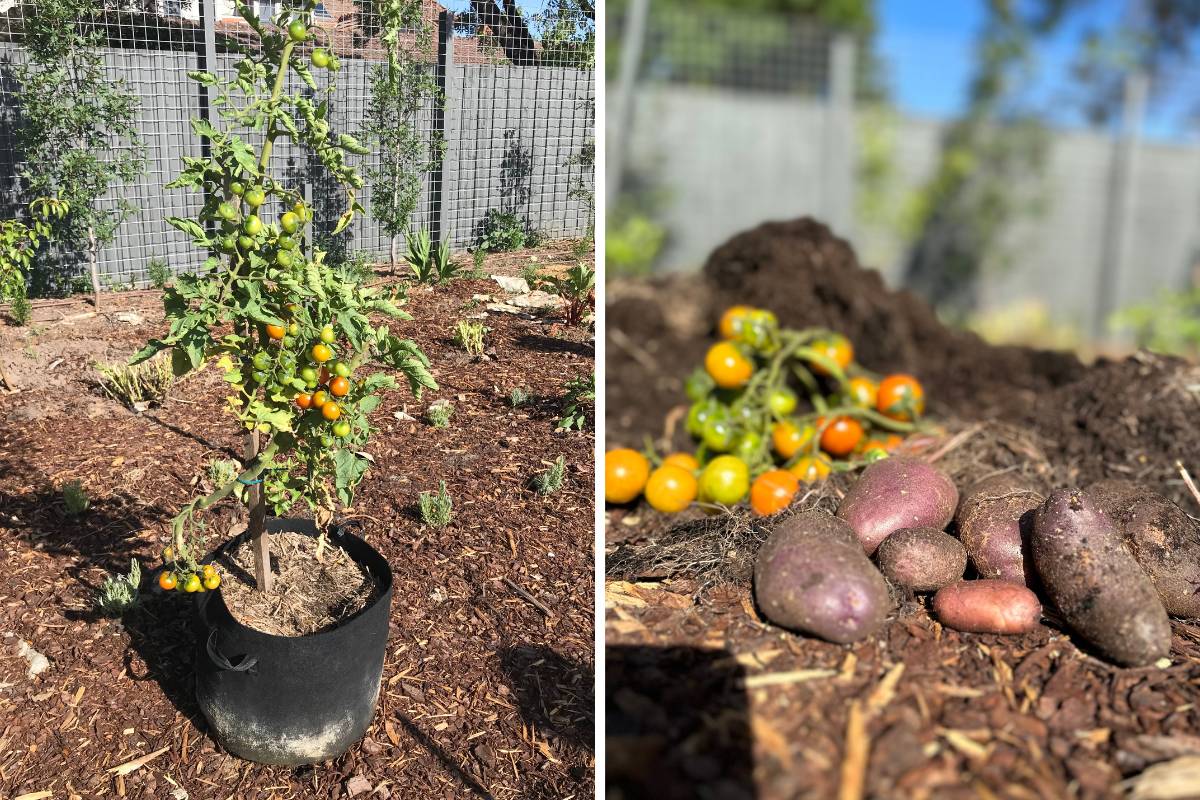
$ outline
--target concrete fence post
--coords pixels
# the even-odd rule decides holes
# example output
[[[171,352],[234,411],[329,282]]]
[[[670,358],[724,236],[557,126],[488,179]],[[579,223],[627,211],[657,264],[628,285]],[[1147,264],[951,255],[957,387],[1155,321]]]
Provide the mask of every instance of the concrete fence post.
[[[825,222],[840,236],[849,238],[853,234],[855,170],[854,106],[856,77],[856,42],[850,34],[837,33],[830,42],[827,105],[825,128],[825,154],[823,170]]]

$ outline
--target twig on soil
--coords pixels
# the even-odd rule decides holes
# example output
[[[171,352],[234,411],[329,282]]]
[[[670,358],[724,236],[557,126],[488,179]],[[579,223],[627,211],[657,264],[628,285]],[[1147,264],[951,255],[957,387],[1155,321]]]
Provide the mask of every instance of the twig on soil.
[[[531,604],[547,617],[553,617],[554,613],[546,606],[524,589],[507,577],[501,578],[505,584],[517,594]]]
[[[742,681],[744,688],[748,690],[772,686],[787,685],[832,677],[838,674],[837,670],[827,669],[799,669],[789,671],[764,674],[760,675],[748,676]]]
[[[653,374],[657,374],[661,371],[658,362],[642,348],[630,339],[628,335],[618,329],[610,329],[607,333],[611,339],[616,345]]]
[[[981,430],[983,426],[978,424],[959,432],[952,437],[940,448],[926,459],[929,463],[933,463],[961,445]]]
[[[845,751],[841,769],[841,777],[839,785],[838,800],[861,800],[864,793],[865,778],[869,748],[869,741],[866,730],[866,717],[860,700],[853,700],[850,706],[846,732]]]
[[[1185,466],[1183,464],[1181,460],[1176,460],[1175,465],[1191,494],[1198,504],[1200,504],[1200,492]]]
[[[108,772],[115,773],[119,776],[130,774],[146,764],[169,750],[169,746],[167,746],[138,758],[109,769]]]

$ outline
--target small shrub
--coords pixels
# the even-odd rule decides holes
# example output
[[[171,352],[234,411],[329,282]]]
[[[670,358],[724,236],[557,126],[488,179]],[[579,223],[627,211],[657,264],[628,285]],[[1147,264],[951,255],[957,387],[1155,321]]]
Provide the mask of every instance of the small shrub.
[[[471,356],[477,358],[483,354],[485,335],[491,330],[481,323],[462,320],[457,323],[454,336],[455,342],[465,350]]]
[[[589,408],[594,407],[595,395],[595,376],[594,372],[587,377],[579,377],[571,380],[565,385],[566,394],[564,398],[563,417],[559,420],[557,428],[561,430],[568,430],[573,429],[582,430],[587,426]]]
[[[566,462],[564,456],[559,455],[550,468],[535,475],[532,480],[533,487],[537,493],[544,496],[552,494],[560,490],[564,479]]]
[[[148,279],[152,287],[156,289],[164,289],[171,279],[172,274],[168,265],[164,260],[155,258],[148,262],[146,269]]]
[[[139,562],[133,558],[128,575],[107,576],[97,592],[96,605],[100,612],[109,617],[120,617],[138,605],[141,574]]]
[[[521,273],[522,278],[531,289],[537,288],[537,286],[543,279],[540,271],[541,267],[536,258],[531,258],[528,262],[522,266]]]
[[[583,262],[579,262],[562,276],[537,277],[531,286],[556,294],[565,302],[565,317],[567,324],[574,326],[580,324],[587,312],[593,308],[595,303],[595,270]]]
[[[24,326],[30,322],[32,314],[32,306],[26,295],[22,293],[13,297],[10,304],[9,313],[12,320],[18,325]]]
[[[575,261],[587,261],[592,252],[593,244],[591,238],[584,238],[578,240],[571,245],[571,253]]]
[[[90,509],[90,498],[79,480],[68,481],[62,488],[63,500],[68,516],[78,516]]]
[[[526,222],[516,212],[507,212],[491,208],[480,225],[477,245],[490,252],[506,252],[521,249],[530,245],[531,237],[540,239],[531,230]]]
[[[336,267],[346,281],[355,284],[365,283],[375,277],[373,258],[363,251],[354,251],[344,258]]]
[[[514,408],[520,407],[529,403],[531,398],[530,394],[522,387],[512,388],[509,394],[509,399],[510,405]]]
[[[432,527],[444,527],[452,520],[452,500],[447,491],[445,482],[440,480],[438,493],[421,492],[419,496],[419,506],[421,519],[426,524]]]
[[[425,415],[428,422],[435,428],[444,428],[448,427],[454,412],[454,407],[448,400],[440,400],[431,404],[428,408]]]
[[[473,270],[470,277],[477,279],[481,279],[485,277],[484,264],[487,250],[481,246],[474,248],[472,253],[473,261]]]
[[[166,359],[159,358],[131,366],[125,363],[109,364],[97,364],[98,384],[107,395],[134,410],[142,410],[148,406],[161,404],[166,398],[174,380],[172,369]]]

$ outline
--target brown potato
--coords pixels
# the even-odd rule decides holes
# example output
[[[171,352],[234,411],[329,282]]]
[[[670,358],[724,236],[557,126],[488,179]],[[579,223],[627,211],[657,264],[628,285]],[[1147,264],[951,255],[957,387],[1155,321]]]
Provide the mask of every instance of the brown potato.
[[[943,530],[953,517],[958,500],[958,492],[952,481],[927,462],[910,457],[894,456],[868,465],[848,492],[837,511],[837,516],[851,525],[869,556],[887,536],[902,528],[925,527]]]
[[[1132,555],[1112,520],[1081,490],[1071,489],[1054,491],[1037,511],[1030,543],[1034,564],[1046,594],[1070,627],[1108,657],[1120,664],[1134,666],[1150,664],[1170,652],[1171,630],[1167,614],[1151,581]]]
[[[754,594],[765,617],[778,625],[818,636],[831,642],[848,643],[865,638],[881,626],[891,606],[891,600],[884,578],[865,555],[848,524],[823,512],[810,511],[794,515],[779,524],[757,554],[754,577]]]
[[[1035,594],[1027,587],[1008,581],[993,579],[955,582],[939,590],[933,600],[933,609],[940,622],[947,627],[966,632],[1009,634],[1025,633],[1037,627],[1041,616],[1041,606]]]
[[[907,528],[895,532],[883,540],[876,552],[876,559],[882,573],[895,584],[913,591],[926,591],[937,590],[962,578],[967,562],[967,552],[962,543],[953,537],[935,528]]]
[[[1033,512],[1044,501],[1042,495],[1015,475],[1000,475],[975,483],[964,495],[955,517],[959,535],[977,571],[982,578],[1007,580],[1016,583],[1031,585],[1036,579],[1025,543],[1032,532]]]
[[[1149,576],[1168,614],[1179,617],[1200,618],[1200,527],[1179,506],[1146,486],[1123,480],[1106,480],[1091,485],[1085,491],[1115,523],[1137,561]]]

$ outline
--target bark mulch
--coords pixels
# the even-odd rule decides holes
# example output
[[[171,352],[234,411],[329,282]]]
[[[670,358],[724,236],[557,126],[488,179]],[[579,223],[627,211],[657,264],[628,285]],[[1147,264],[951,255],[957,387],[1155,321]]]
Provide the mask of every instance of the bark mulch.
[[[212,458],[236,457],[241,439],[220,409],[225,393],[215,368],[180,382],[164,406],[136,414],[101,396],[91,383],[91,360],[125,358],[163,326],[155,297],[115,299],[116,308],[137,311],[145,320],[127,324],[110,313],[17,330],[0,328],[0,349],[24,390],[0,397],[0,556],[7,569],[0,591],[0,797],[50,791],[55,798],[91,798],[590,797],[593,793],[593,435],[555,431],[566,380],[594,371],[591,332],[564,327],[552,314],[487,314],[476,294],[504,295],[493,281],[465,280],[434,289],[413,288],[408,308],[415,320],[394,324],[397,331],[418,341],[432,360],[441,390],[416,401],[404,390],[389,394],[372,419],[378,430],[368,449],[376,461],[347,516],[394,567],[395,595],[379,711],[364,740],[332,763],[293,769],[250,764],[225,754],[211,737],[194,699],[190,605],[180,596],[148,592],[141,612],[122,621],[100,618],[93,609],[94,591],[108,571],[127,568],[132,557],[156,565],[174,511],[205,487],[198,478]],[[435,490],[443,479],[454,500],[454,520],[442,530],[424,527],[417,511],[418,493]],[[488,356],[473,362],[451,340],[456,320],[486,316]],[[546,497],[533,492],[527,481],[561,454],[569,465],[562,490]],[[81,480],[93,503],[77,519],[66,516],[59,491],[66,480]],[[450,427],[436,430],[421,420],[425,408],[439,398],[454,404]],[[210,543],[218,542],[238,521],[234,505],[211,515]],[[48,657],[49,669],[30,679],[19,640]],[[532,401],[514,409],[507,399],[513,388],[524,388]]]

